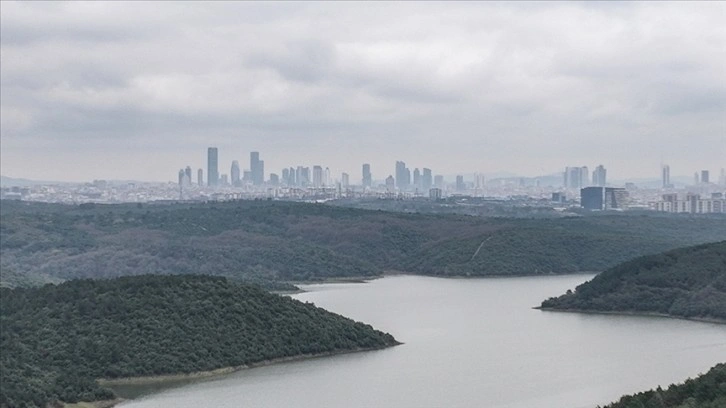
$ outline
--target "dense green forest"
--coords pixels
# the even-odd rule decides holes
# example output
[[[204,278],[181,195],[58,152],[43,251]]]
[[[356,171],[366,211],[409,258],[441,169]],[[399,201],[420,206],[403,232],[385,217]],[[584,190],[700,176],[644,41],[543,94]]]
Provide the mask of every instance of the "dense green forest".
[[[392,336],[307,303],[268,293],[254,286],[234,283],[222,277],[189,275],[181,276],[155,276],[148,275],[107,280],[74,280],[60,284],[33,288],[0,289],[0,373],[0,407],[44,406],[51,401],[77,402],[112,398],[112,392],[97,385],[95,379],[185,373],[249,364],[277,358],[310,354],[381,348],[398,344]]]
[[[705,374],[701,375],[694,379],[688,379],[683,384],[671,385],[665,390],[659,387],[657,389],[639,393],[631,396],[623,396],[619,401],[603,407],[605,408],[726,408],[726,364],[718,364]]]
[[[575,291],[556,298],[550,298],[542,303],[541,308],[590,311],[657,313],[680,317],[710,319],[726,321],[726,241],[667,251],[669,252],[637,258],[602,272],[590,281],[578,286]]]
[[[431,275],[462,276],[544,274],[602,270],[634,257],[689,245],[726,239],[726,217],[627,214],[599,215],[546,219],[485,218],[461,215],[409,214],[338,207],[329,205],[260,200],[193,204],[123,204],[115,205],[83,204],[79,206],[3,201],[0,206],[0,266],[3,272],[0,281],[5,286],[25,286],[46,282],[56,282],[74,278],[100,278],[144,274],[210,274],[248,281],[275,288],[278,282],[319,280],[331,277],[371,277],[392,270]]]

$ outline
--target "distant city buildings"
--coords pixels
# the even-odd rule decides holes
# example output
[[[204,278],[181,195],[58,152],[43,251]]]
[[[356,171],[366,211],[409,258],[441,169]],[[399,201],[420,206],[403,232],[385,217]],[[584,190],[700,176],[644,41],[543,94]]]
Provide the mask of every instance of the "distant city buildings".
[[[650,208],[656,211],[674,213],[690,213],[694,214],[713,213],[726,213],[726,200],[723,193],[713,193],[710,198],[701,198],[700,194],[691,193],[687,193],[683,199],[679,199],[679,194],[676,193],[664,194],[660,201],[650,203]]]
[[[708,183],[710,182],[709,171],[707,170],[702,170],[701,173],[701,183]]]

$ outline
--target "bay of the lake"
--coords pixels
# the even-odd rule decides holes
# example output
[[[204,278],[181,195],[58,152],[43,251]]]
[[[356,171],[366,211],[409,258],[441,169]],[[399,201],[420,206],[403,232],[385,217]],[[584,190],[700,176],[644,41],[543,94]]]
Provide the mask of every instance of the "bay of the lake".
[[[544,299],[558,295],[589,279],[594,275],[564,275],[544,277],[465,279],[447,279],[413,276],[392,276],[365,283],[324,284],[302,286],[306,292],[293,297],[372,325],[394,335],[403,345],[383,350],[326,357],[243,370],[226,376],[169,388],[147,387],[149,393],[121,404],[122,408],[331,407],[476,407],[499,408],[592,408],[615,400],[622,395],[682,381],[706,371],[716,363],[726,361],[726,325],[721,325],[664,318],[549,312],[532,309]]]

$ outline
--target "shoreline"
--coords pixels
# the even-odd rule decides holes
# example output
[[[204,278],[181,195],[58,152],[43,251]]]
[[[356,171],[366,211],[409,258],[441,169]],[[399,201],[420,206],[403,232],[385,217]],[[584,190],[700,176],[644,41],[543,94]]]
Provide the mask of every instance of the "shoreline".
[[[687,317],[654,312],[622,311],[603,311],[593,310],[571,309],[562,309],[547,307],[536,306],[531,309],[553,312],[576,313],[589,314],[612,315],[629,316],[652,317],[656,317],[673,319],[689,321],[707,323],[726,325],[726,319],[699,317]]]
[[[238,366],[234,366],[222,367],[217,369],[178,374],[166,374],[150,376],[127,377],[111,379],[102,378],[96,380],[99,385],[112,388],[115,385],[138,385],[159,384],[178,381],[204,379],[218,377],[244,370],[284,363],[302,361],[325,357],[386,349],[404,344],[398,341],[390,346],[381,347],[363,348],[317,353],[302,354],[294,356],[281,357]]]

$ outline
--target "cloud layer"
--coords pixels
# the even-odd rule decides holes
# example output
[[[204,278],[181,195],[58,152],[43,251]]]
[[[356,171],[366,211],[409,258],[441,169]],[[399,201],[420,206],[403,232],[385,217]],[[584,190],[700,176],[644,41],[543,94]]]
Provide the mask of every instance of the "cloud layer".
[[[75,3],[3,2],[1,17],[1,170],[3,175],[49,179],[131,178],[149,180],[173,180],[180,166],[204,167],[206,146],[218,146],[223,166],[237,158],[245,164],[249,150],[261,150],[268,172],[296,164],[322,164],[359,178],[361,162],[371,162],[377,179],[392,173],[394,160],[404,160],[413,167],[432,167],[437,173],[513,171],[522,174],[550,173],[568,165],[604,163],[614,177],[657,175],[660,161],[668,161],[677,175],[726,166],[726,5],[722,3],[318,3],[165,3],[119,2]]]

